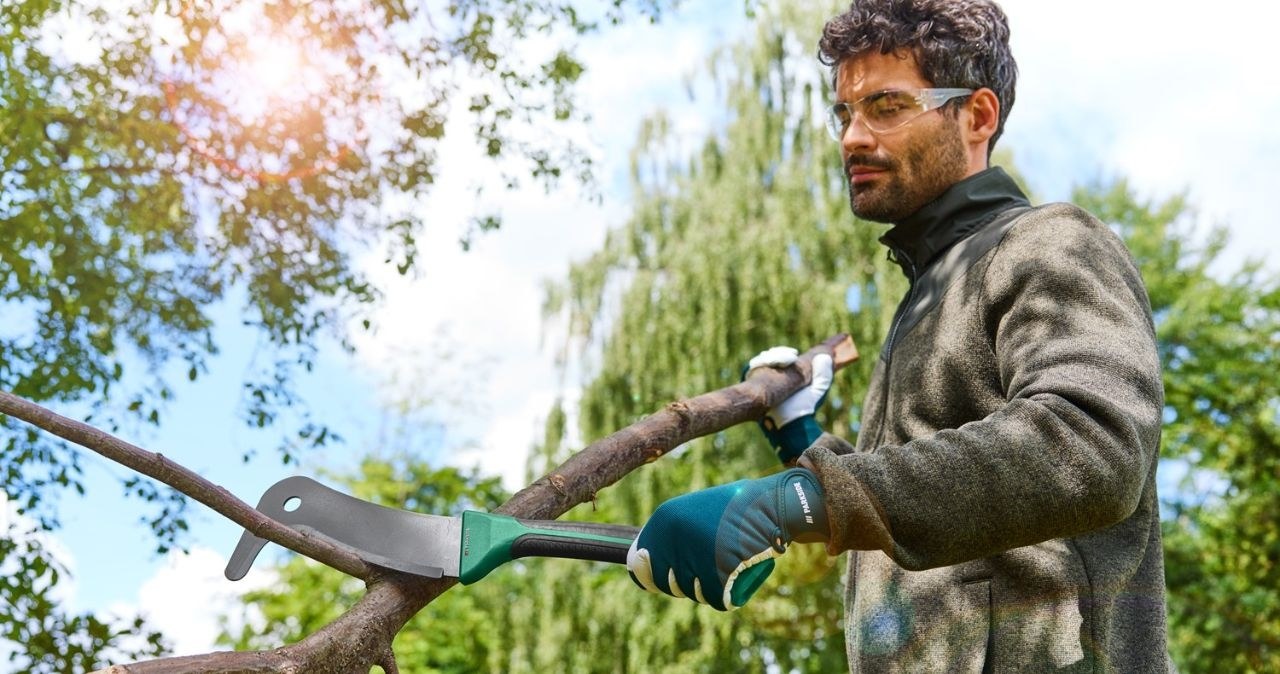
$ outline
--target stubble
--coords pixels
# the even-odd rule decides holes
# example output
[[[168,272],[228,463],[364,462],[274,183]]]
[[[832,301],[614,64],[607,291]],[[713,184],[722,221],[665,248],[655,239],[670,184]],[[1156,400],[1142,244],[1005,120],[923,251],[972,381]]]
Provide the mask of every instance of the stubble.
[[[890,158],[852,154],[846,161],[846,176],[849,167],[855,165],[873,166],[886,169],[886,176],[866,186],[855,187],[852,181],[848,182],[851,209],[858,218],[875,222],[890,223],[900,222],[940,195],[949,187],[964,178],[967,165],[967,155],[960,137],[958,121],[944,115],[945,122],[934,133],[917,136],[913,139],[899,158]]]

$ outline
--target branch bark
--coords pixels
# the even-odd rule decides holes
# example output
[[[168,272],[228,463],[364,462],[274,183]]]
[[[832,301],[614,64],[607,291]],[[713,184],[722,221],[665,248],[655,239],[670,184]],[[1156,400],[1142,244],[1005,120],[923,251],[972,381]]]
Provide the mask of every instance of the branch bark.
[[[458,581],[451,579],[431,580],[370,566],[348,552],[272,520],[222,488],[158,454],[147,451],[80,422],[69,419],[0,390],[0,413],[18,418],[162,482],[190,496],[256,534],[365,581],[367,592],[338,619],[297,643],[269,651],[221,652],[153,660],[99,670],[112,674],[167,674],[173,672],[367,672],[375,664],[392,673],[397,670],[391,647],[392,639],[415,614]],[[551,472],[527,486],[498,508],[498,512],[524,518],[553,520],[646,463],[652,462],[685,442],[755,419],[809,382],[812,358],[820,352],[832,355],[837,369],[859,358],[851,337],[840,333],[806,351],[794,366],[784,369],[758,368],[744,382],[667,405],[653,414],[587,446]]]

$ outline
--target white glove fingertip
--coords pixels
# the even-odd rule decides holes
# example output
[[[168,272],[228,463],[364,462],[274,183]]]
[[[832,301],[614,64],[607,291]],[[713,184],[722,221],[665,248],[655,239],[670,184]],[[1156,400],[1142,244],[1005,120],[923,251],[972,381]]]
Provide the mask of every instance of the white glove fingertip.
[[[783,367],[788,366],[794,363],[798,357],[798,353],[797,349],[787,346],[775,346],[758,354],[748,362],[749,371],[761,367]]]
[[[637,549],[634,541],[627,555],[627,568],[645,590],[655,593],[661,593],[654,582],[648,549]]]
[[[829,388],[833,378],[833,360],[831,356],[825,353],[821,353],[814,356],[811,362],[812,366],[812,373],[811,388],[817,389],[824,392]]]
[[[695,577],[694,582],[695,600],[699,603],[706,605],[710,605],[706,599],[703,593],[700,581],[701,580]]]
[[[680,587],[677,582],[674,569],[670,569],[668,575],[668,585],[670,590],[670,594],[674,597],[681,598],[686,598],[687,596]],[[695,580],[695,590],[696,586],[696,578]]]

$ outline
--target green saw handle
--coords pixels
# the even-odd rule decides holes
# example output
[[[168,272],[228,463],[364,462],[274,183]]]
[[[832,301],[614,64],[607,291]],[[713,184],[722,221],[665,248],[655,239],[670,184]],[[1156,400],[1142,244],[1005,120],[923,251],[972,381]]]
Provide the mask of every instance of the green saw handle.
[[[598,561],[625,564],[627,553],[640,528],[630,526],[545,520],[525,520],[502,515],[465,510],[462,517],[462,531],[459,579],[464,584],[471,584],[483,578],[498,566],[514,559],[528,557],[547,557]]]

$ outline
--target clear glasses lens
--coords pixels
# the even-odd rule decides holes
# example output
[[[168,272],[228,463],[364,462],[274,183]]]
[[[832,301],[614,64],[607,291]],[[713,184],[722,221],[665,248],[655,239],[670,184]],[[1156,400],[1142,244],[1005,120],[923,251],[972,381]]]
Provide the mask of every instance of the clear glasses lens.
[[[937,108],[953,98],[973,93],[967,89],[923,89],[914,91],[906,90],[887,90],[871,94],[853,103],[837,103],[828,109],[827,120],[828,130],[835,140],[840,141],[848,127],[852,122],[855,110],[861,116],[864,124],[873,132],[881,133],[893,130],[906,124],[928,111]]]
[[[905,124],[926,111],[918,96],[904,91],[888,91],[870,95],[860,100],[861,111],[869,126],[875,131],[886,131]]]
[[[832,138],[838,141],[842,139],[845,131],[851,123],[852,117],[852,111],[849,105],[845,103],[836,103],[827,109],[827,128]]]

